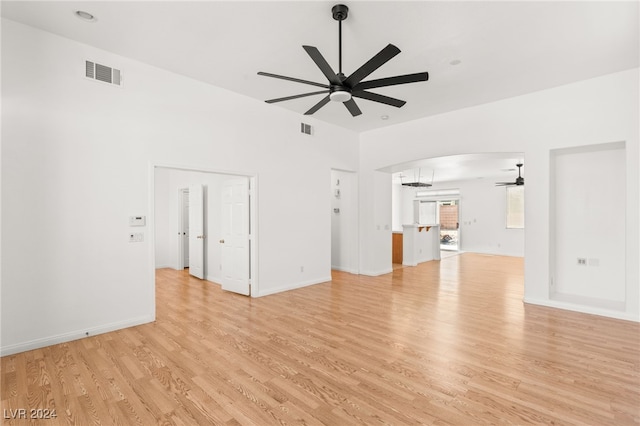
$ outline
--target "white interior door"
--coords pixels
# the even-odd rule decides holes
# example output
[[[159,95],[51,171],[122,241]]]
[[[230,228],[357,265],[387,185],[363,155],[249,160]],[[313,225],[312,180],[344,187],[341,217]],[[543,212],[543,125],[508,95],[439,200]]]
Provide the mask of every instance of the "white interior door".
[[[222,212],[221,221],[222,237],[220,241],[221,247],[222,289],[245,295],[250,295],[249,270],[250,259],[249,198],[249,177],[234,177],[225,179],[222,191]]]
[[[182,199],[182,234],[180,237],[182,245],[183,259],[183,264],[185,267],[189,265],[189,192],[186,188],[181,191]]]
[[[205,238],[204,231],[204,208],[203,185],[190,185],[189,190],[189,274],[204,280],[204,242]]]

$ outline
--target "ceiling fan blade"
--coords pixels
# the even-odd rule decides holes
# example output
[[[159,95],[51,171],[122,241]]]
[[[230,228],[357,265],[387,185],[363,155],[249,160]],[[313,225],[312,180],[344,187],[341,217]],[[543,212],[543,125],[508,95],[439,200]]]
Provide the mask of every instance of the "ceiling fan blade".
[[[423,81],[428,81],[428,72],[423,72],[421,73],[417,73],[385,78],[373,80],[368,81],[359,83],[352,90],[362,90],[387,86],[411,83]]]
[[[355,102],[353,98],[351,98],[351,99],[343,103],[345,106],[354,117],[362,114],[361,110],[359,108]]]
[[[291,77],[284,76],[270,73],[262,72],[258,72],[257,74],[259,75],[286,80],[300,83],[312,85],[329,89],[329,85],[314,82]]]
[[[330,98],[328,94],[326,97],[319,101],[319,102],[306,112],[305,111],[304,115],[311,115],[317,111],[323,106],[327,104],[330,100]]]
[[[267,100],[264,102],[269,103],[273,103],[290,100],[309,96],[320,94],[328,93],[328,90],[324,90],[322,91],[312,92],[308,93],[290,96],[279,98]]]
[[[405,101],[390,97],[371,92],[363,91],[353,91],[352,96],[361,98],[393,106],[397,107],[401,107],[407,102]]]
[[[341,83],[339,79],[336,74],[328,63],[316,47],[302,45],[305,50],[320,69],[331,84],[339,84]]]
[[[517,184],[513,182],[512,182],[498,182],[494,185],[497,186],[512,186]]]
[[[390,43],[388,45],[348,77],[343,83],[346,87],[353,88],[363,79],[395,56],[400,53],[400,49]]]

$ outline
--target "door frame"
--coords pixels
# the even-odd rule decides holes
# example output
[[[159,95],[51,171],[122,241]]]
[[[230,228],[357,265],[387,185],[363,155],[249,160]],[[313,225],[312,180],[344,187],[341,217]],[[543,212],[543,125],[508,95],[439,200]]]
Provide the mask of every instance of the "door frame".
[[[245,177],[249,179],[249,192],[250,198],[249,205],[250,211],[249,215],[250,229],[250,257],[249,261],[250,277],[250,297],[255,297],[260,294],[259,287],[259,273],[258,266],[259,254],[258,227],[258,177],[257,173],[238,171],[233,171],[195,166],[188,166],[165,163],[155,163],[151,162],[148,169],[149,177],[148,201],[149,251],[149,269],[148,273],[149,281],[153,296],[154,304],[154,317],[155,315],[155,288],[156,282],[155,278],[156,270],[155,258],[156,250],[155,233],[156,229],[155,220],[155,191],[156,187],[155,176],[155,171],[157,168],[177,170],[181,171],[207,173],[230,176]]]

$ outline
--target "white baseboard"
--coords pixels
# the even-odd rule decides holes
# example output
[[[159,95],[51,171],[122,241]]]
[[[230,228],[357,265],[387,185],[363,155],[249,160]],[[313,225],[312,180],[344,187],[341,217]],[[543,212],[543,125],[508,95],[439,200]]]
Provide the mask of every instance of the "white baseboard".
[[[175,269],[173,265],[169,264],[164,265],[160,264],[156,264],[155,267],[155,269],[164,269],[168,268]]]
[[[317,284],[329,282],[332,280],[330,276],[329,277],[313,280],[302,282],[295,283],[290,285],[274,288],[263,291],[261,291],[257,294],[252,294],[252,297],[261,297],[274,294],[283,292],[297,289]]]
[[[554,300],[534,299],[525,297],[523,300],[524,303],[572,311],[618,319],[636,322],[640,322],[640,316],[622,311],[614,310],[582,305]]]
[[[205,275],[205,280],[213,283],[219,285],[221,285],[222,277],[219,276]]]
[[[47,337],[0,347],[0,356],[5,356],[58,344],[122,329],[155,321],[154,315],[148,315],[120,322],[103,325]]]
[[[338,266],[333,266],[333,264],[331,269],[334,270],[345,272],[353,274],[359,274],[359,271],[356,269],[347,268]]]
[[[393,268],[389,268],[389,269],[378,270],[374,271],[375,270],[370,270],[360,271],[360,274],[368,276],[378,276],[386,274],[391,273],[393,272]]]

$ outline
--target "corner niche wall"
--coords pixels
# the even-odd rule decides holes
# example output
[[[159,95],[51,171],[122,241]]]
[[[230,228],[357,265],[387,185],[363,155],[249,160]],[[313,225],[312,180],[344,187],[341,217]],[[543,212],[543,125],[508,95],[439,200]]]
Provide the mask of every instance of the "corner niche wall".
[[[603,144],[554,150],[550,151],[550,275],[549,293],[550,299],[560,302],[613,311],[624,311],[626,300],[626,151],[624,142]]]

